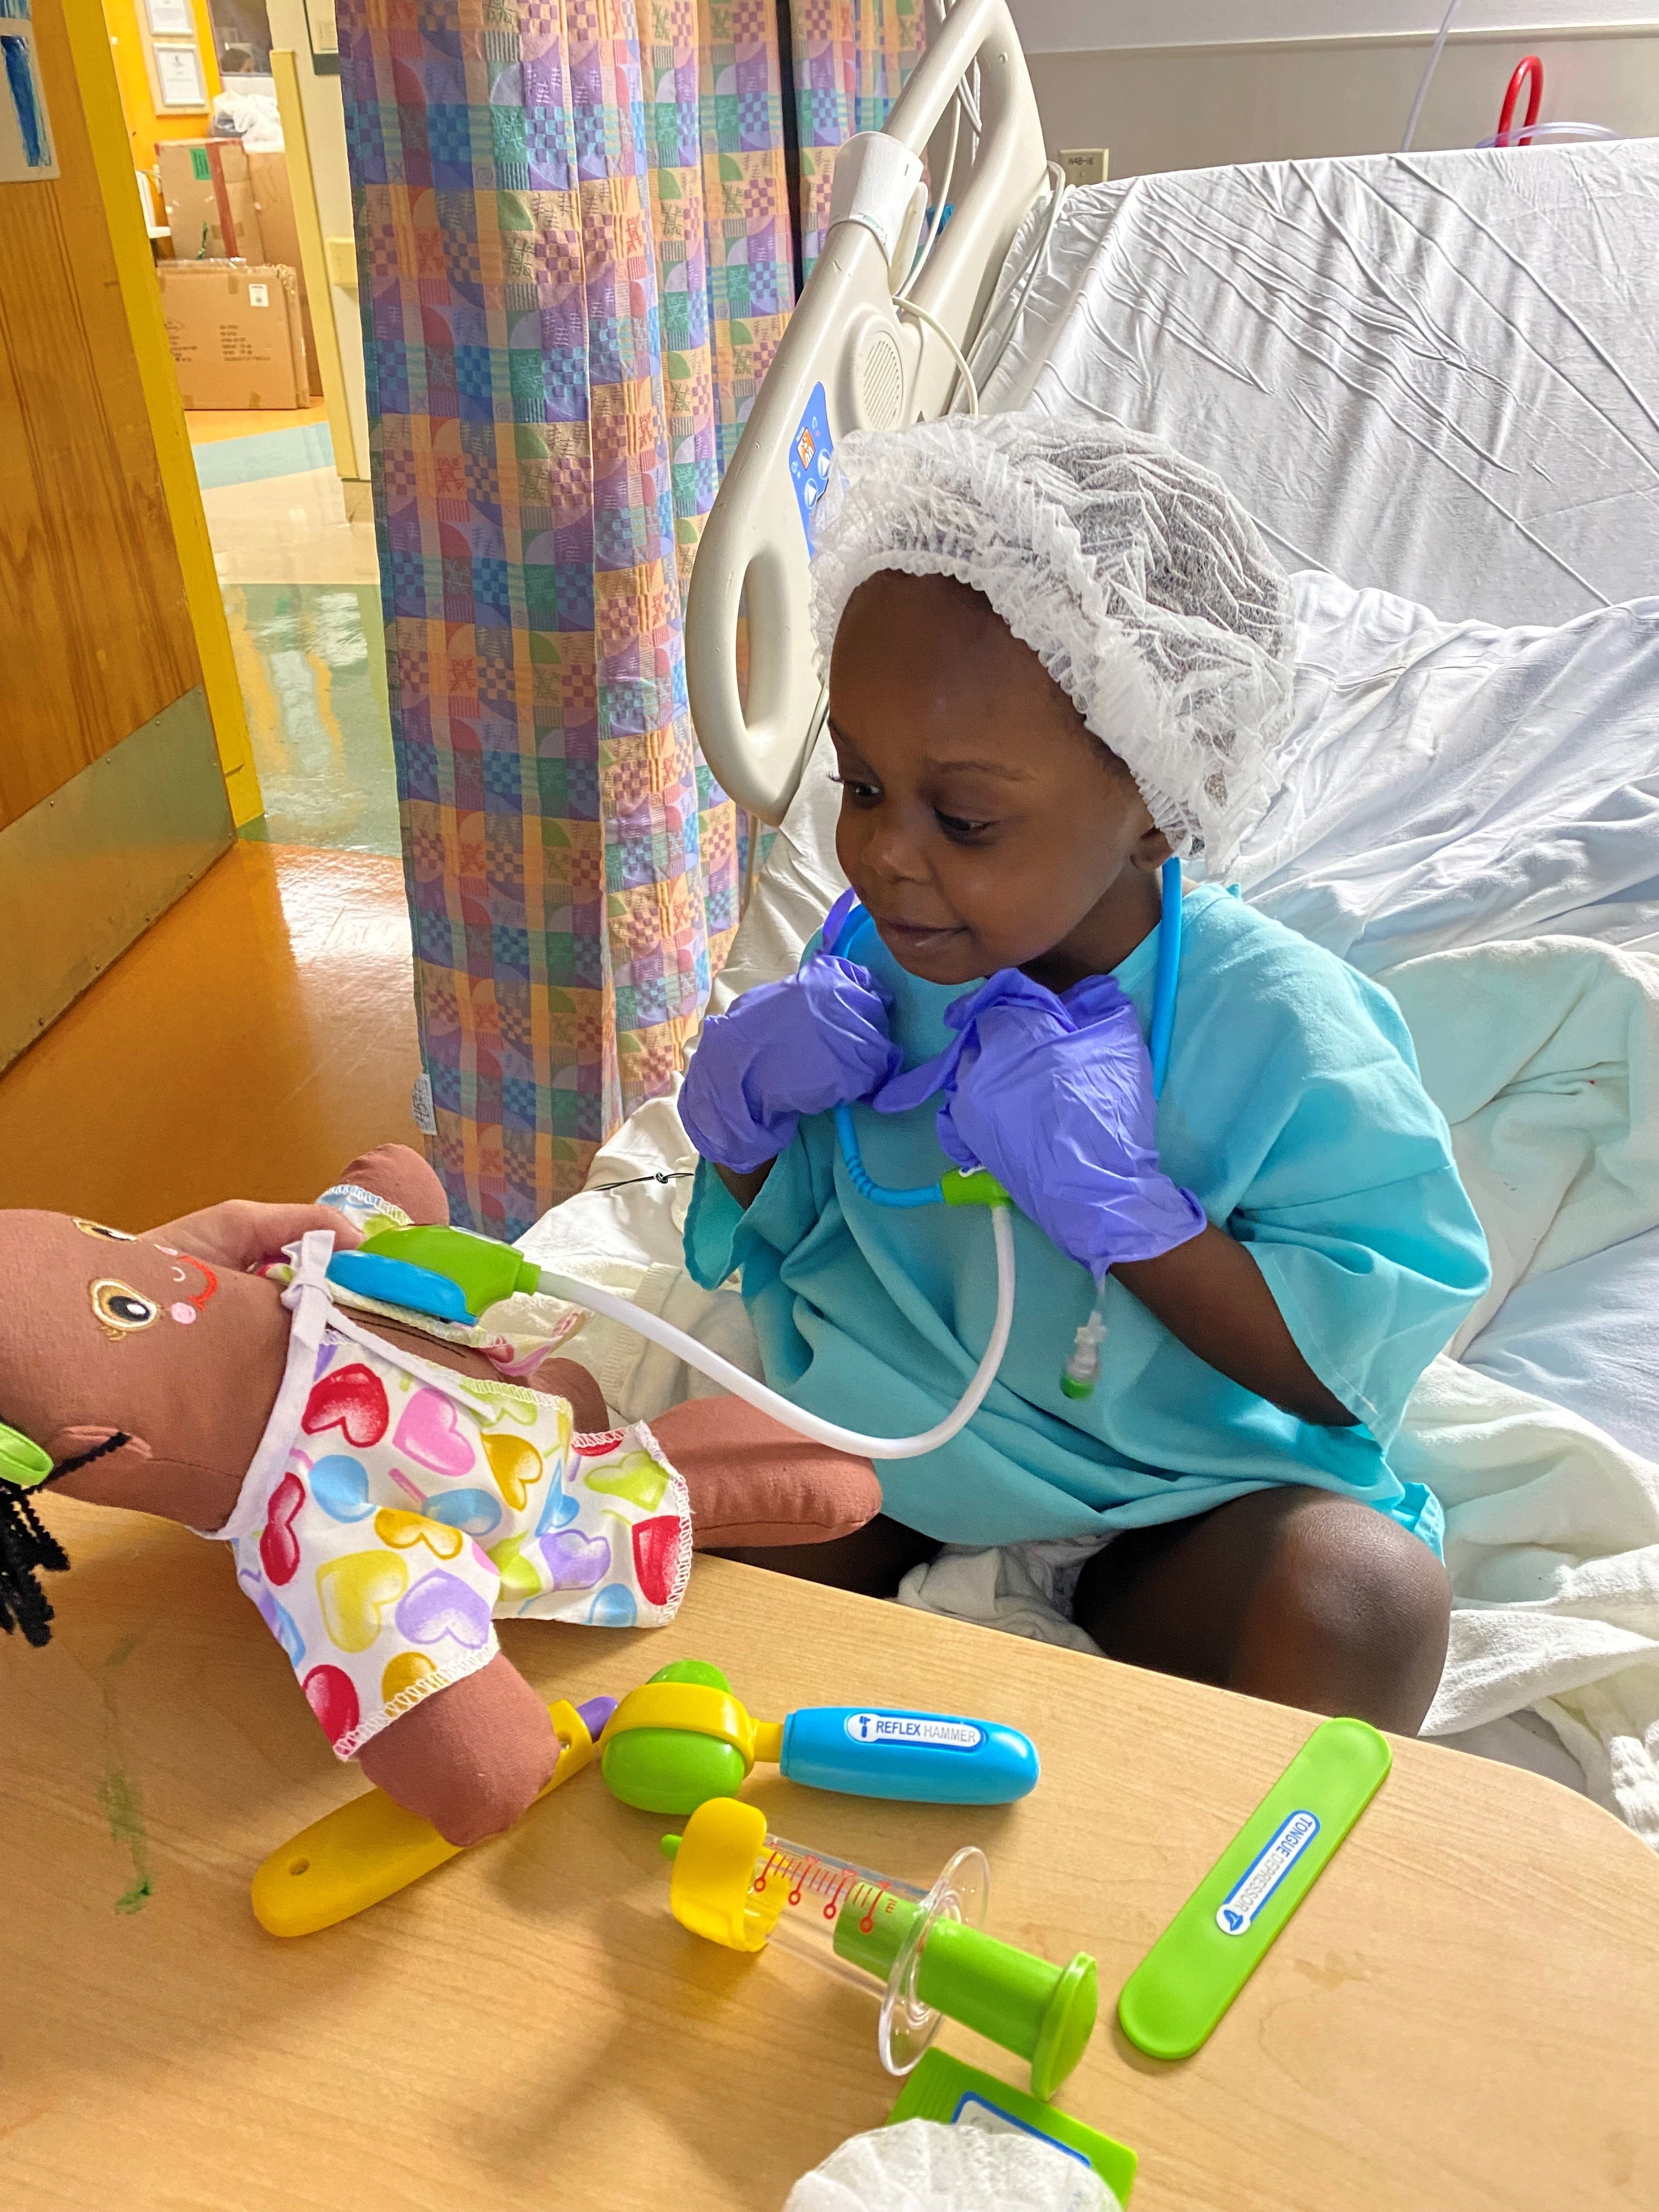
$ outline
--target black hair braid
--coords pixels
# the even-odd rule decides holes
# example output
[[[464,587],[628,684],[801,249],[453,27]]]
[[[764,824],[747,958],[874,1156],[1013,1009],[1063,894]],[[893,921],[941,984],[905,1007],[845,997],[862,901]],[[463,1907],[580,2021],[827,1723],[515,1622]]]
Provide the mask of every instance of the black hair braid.
[[[68,1556],[36,1515],[28,1493],[9,1481],[0,1480],[0,1628],[9,1634],[18,1626],[29,1644],[40,1649],[49,1643],[53,1609],[37,1581],[37,1571],[63,1571],[69,1566]]]
[[[66,1571],[70,1564],[66,1552],[38,1517],[28,1490],[0,1477],[0,1629],[8,1634],[20,1627],[28,1644],[40,1649],[50,1641],[53,1609],[37,1580],[38,1571]],[[131,1441],[126,1433],[118,1431],[88,1451],[56,1464],[47,1481],[116,1451]]]

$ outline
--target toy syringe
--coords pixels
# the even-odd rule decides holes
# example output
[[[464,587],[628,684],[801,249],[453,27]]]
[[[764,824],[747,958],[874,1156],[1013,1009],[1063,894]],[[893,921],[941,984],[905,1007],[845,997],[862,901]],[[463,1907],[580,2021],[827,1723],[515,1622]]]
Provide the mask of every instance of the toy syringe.
[[[754,1953],[773,1942],[879,2000],[878,2052],[889,2072],[903,2075],[919,2061],[943,2017],[950,2017],[1030,2061],[1033,2094],[1050,2097],[1077,2064],[1095,2025],[1097,2002],[1096,1961],[1081,1952],[1062,1968],[982,1933],[990,1872],[982,1852],[973,1846],[956,1853],[928,1891],[769,1832],[759,1808],[730,1798],[710,1800],[691,1815],[682,1835],[664,1838],[663,1850],[674,1860],[670,1902],[676,1917],[694,1933],[730,1948]]]

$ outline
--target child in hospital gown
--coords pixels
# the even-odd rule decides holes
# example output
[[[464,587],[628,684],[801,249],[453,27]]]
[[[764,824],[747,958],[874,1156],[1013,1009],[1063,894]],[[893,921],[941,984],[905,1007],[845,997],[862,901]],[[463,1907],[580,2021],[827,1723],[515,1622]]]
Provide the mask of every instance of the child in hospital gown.
[[[1291,671],[1288,591],[1250,525],[1219,486],[1154,441],[1093,424],[1001,417],[848,441],[815,564],[815,616],[831,668],[830,724],[844,787],[838,854],[860,902],[789,981],[748,994],[706,1029],[681,1103],[702,1160],[685,1235],[689,1268],[709,1286],[738,1269],[769,1383],[805,1408],[866,1432],[910,1436],[939,1422],[963,1392],[991,1334],[997,1290],[989,1222],[979,1206],[883,1207],[848,1175],[831,1108],[848,1104],[866,1169],[886,1188],[930,1184],[949,1167],[986,1166],[1013,1194],[1018,1295],[998,1380],[968,1427],[932,1455],[880,1464],[884,1515],[854,1539],[769,1563],[880,1591],[939,1547],[1080,1539],[1074,1620],[1111,1655],[1413,1730],[1437,1682],[1449,1612],[1437,1500],[1395,1475],[1387,1455],[1412,1387],[1486,1285],[1486,1246],[1395,1006],[1379,988],[1227,892],[1227,865],[1273,791]],[[1205,878],[1185,895],[1166,1077],[1155,1100],[1147,1047],[1158,994],[1161,865],[1173,849]],[[1062,1388],[1066,1356],[1097,1303],[1106,1328],[1092,1392]]]

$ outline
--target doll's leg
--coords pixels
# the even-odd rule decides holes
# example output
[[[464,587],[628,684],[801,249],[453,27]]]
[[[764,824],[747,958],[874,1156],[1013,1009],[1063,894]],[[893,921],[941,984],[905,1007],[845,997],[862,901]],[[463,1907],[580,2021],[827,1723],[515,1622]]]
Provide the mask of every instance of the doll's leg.
[[[387,1142],[355,1158],[335,1180],[338,1185],[355,1185],[398,1206],[417,1225],[448,1225],[449,1205],[440,1179],[422,1155],[404,1145]]]
[[[665,1455],[688,1483],[696,1547],[745,1558],[752,1552],[761,1565],[828,1580],[832,1553],[880,1517],[881,1484],[871,1462],[807,1442],[770,1416],[731,1396],[709,1396],[684,1402],[650,1425]],[[798,1570],[787,1562],[798,1552],[812,1565]]]
[[[559,1743],[544,1701],[498,1651],[482,1669],[430,1695],[368,1741],[358,1754],[357,1764],[368,1780],[405,1808],[431,1820],[448,1842],[466,1846],[505,1829],[525,1810],[551,1777],[559,1755]]]
[[[570,1358],[549,1357],[535,1370],[532,1384],[538,1393],[568,1398],[572,1407],[578,1434],[599,1434],[612,1426],[605,1399],[599,1383],[584,1367]]]
[[[1432,1700],[1445,1659],[1451,1592],[1444,1570],[1423,1542],[1369,1506],[1312,1486],[1288,1486],[1255,1492],[1192,1519],[1118,1534],[1085,1569],[1077,1589],[1073,1617],[1109,1657],[1320,1713],[1354,1715],[1401,1734],[1415,1734]]]

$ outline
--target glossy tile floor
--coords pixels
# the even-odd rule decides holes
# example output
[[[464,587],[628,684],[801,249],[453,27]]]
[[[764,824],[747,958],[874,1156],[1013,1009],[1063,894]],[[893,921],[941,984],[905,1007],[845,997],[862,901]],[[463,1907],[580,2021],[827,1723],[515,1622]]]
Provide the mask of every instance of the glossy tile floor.
[[[389,1139],[417,1144],[409,1103],[419,1064],[413,1012],[409,923],[399,862],[381,856],[240,842],[0,1078],[0,1207],[39,1206],[86,1215],[136,1231],[225,1196],[313,1198],[360,1149]]]
[[[395,856],[400,849],[373,521],[349,518],[321,407],[297,413],[191,414],[188,422],[266,808],[264,822],[244,834],[279,842]]]

